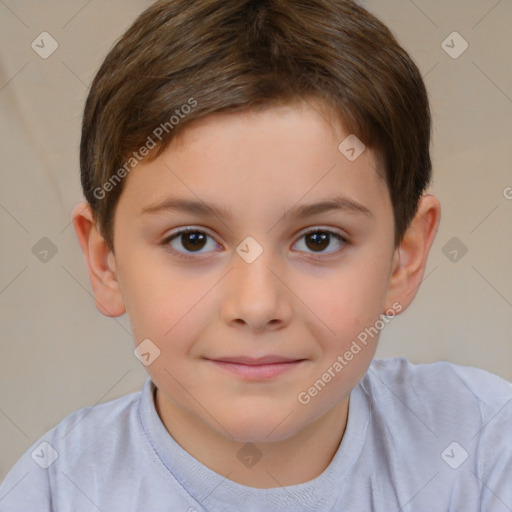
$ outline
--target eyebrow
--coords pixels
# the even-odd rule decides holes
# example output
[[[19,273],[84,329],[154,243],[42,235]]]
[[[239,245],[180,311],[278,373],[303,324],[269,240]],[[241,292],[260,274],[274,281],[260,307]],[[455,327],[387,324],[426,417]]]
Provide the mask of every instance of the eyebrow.
[[[215,216],[222,219],[231,219],[233,216],[230,210],[215,203],[209,203],[187,199],[170,197],[160,202],[146,207],[142,209],[141,214],[159,214],[171,211],[183,212],[205,217]],[[373,217],[373,213],[365,206],[351,199],[339,196],[308,204],[304,204],[294,207],[284,215],[301,219],[327,212],[334,211],[343,211],[349,213],[363,214],[368,217]]]

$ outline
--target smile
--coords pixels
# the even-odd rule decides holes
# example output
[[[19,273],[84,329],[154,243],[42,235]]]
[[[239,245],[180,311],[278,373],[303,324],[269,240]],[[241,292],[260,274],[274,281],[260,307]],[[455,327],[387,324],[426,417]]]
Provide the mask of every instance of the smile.
[[[266,380],[275,378],[293,369],[297,368],[305,359],[292,359],[276,356],[270,356],[259,358],[253,358],[242,356],[238,357],[229,357],[217,359],[207,359],[220,369],[248,380]]]

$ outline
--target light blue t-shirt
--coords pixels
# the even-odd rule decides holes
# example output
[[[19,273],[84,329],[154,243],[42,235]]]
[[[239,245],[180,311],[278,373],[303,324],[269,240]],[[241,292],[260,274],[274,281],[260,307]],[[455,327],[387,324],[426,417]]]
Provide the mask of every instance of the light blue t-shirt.
[[[320,476],[304,484],[270,489],[252,488],[235,483],[207,468],[181,448],[168,433],[157,414],[154,403],[154,383],[148,378],[141,391],[94,407],[85,408],[71,414],[34,444],[14,466],[0,487],[0,512],[133,512],[257,512],[298,512],[302,511],[385,512],[510,512],[512,508],[512,384],[486,371],[443,362],[414,365],[403,359],[374,360],[368,371],[350,395],[348,423],[340,446],[330,464]]]

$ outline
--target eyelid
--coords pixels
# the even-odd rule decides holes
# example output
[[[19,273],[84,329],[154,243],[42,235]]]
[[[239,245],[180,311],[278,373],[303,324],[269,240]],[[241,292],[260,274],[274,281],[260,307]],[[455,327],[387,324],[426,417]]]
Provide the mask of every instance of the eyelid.
[[[219,245],[217,241],[215,236],[208,230],[208,228],[197,226],[192,225],[190,226],[186,226],[181,228],[177,228],[176,230],[170,233],[165,236],[162,242],[164,245],[184,234],[191,232],[198,232],[203,233],[209,237],[213,240]]]
[[[316,252],[297,251],[301,253],[305,253],[307,258],[321,260],[332,258],[338,256],[349,242],[349,236],[341,233],[336,228],[320,225],[307,228],[294,236],[297,238],[293,245],[297,243],[308,234],[319,232],[328,233],[342,244],[340,248],[327,252]],[[170,242],[184,234],[191,232],[198,232],[203,233],[212,239],[217,245],[221,245],[215,239],[208,229],[200,226],[191,225],[178,228],[173,232],[164,237],[162,244],[169,251],[183,259],[189,260],[200,260],[203,256],[217,251],[209,251],[205,253],[201,252],[181,252],[171,247]]]
[[[205,258],[203,257],[215,251],[210,251],[205,253],[201,252],[193,253],[195,252],[182,252],[175,249],[170,245],[170,242],[184,234],[191,232],[198,232],[203,233],[213,240],[218,245],[219,245],[214,236],[213,236],[206,228],[192,225],[179,228],[164,237],[161,244],[168,251],[179,258],[190,261],[192,260],[197,261]]]
[[[347,241],[349,237],[346,233],[340,231],[339,228],[336,228],[325,225],[317,225],[299,232],[299,236],[303,236],[310,233],[319,232],[327,232],[339,236]]]
[[[164,237],[163,243],[167,243],[171,240],[182,234],[189,232],[203,232],[215,240],[215,236],[212,235],[207,228],[200,226],[191,225],[180,228],[176,228],[176,230],[169,234]],[[346,242],[348,242],[349,238],[347,234],[336,231],[337,228],[326,226],[318,225],[303,230],[298,232],[295,236],[298,237],[302,237],[308,234],[321,231],[330,233],[338,236]]]
[[[318,225],[300,232],[294,245],[304,238],[308,234],[320,232],[323,233],[327,233],[337,240],[341,243],[341,247],[332,251],[312,252],[300,251],[298,252],[303,252],[307,255],[306,258],[320,260],[325,260],[331,258],[338,257],[340,254],[349,243],[349,239],[348,235],[342,234],[336,228]]]

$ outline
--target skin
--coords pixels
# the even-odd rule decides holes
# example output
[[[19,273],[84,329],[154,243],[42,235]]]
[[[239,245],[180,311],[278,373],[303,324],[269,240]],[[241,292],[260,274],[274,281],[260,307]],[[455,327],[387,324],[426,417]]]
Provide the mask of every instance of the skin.
[[[298,394],[308,390],[367,327],[373,326],[382,313],[404,311],[415,298],[440,219],[440,202],[432,195],[422,195],[417,213],[399,247],[394,247],[394,222],[389,190],[376,171],[377,161],[369,147],[352,163],[337,148],[347,135],[340,123],[321,114],[322,105],[302,102],[242,113],[213,115],[190,124],[157,159],[137,165],[126,179],[114,218],[114,253],[107,248],[87,203],[78,204],[73,213],[73,224],[86,260],[97,307],[106,316],[129,314],[135,345],[148,338],[160,349],[160,354],[146,369],[157,387],[156,408],[163,423],[175,440],[200,462],[233,481],[253,487],[266,488],[303,483],[316,477],[326,469],[341,442],[347,421],[350,392],[366,372],[377,347],[378,335],[373,337],[307,404],[299,403]],[[280,375],[266,380],[249,380],[221,368],[211,360],[240,355],[255,357],[278,355],[302,361]],[[141,213],[143,209],[172,196],[221,205],[231,211],[231,219],[168,210],[155,213]],[[296,206],[342,195],[365,206],[372,214],[345,210],[329,211],[302,219],[285,213]],[[237,452],[248,442],[255,443],[263,457],[249,469],[237,457]],[[264,251],[249,264],[235,250],[250,235]],[[166,242],[168,237],[187,225],[210,236],[196,247],[186,235]],[[319,249],[305,233],[311,230],[336,232],[347,239],[344,244],[331,235]]]

